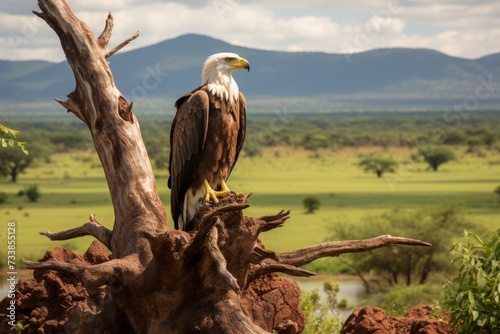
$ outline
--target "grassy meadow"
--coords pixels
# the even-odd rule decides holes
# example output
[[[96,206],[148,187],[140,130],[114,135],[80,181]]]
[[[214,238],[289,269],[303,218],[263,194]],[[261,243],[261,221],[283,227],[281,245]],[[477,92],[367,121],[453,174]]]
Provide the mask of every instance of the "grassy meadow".
[[[277,251],[284,251],[324,242],[331,234],[331,227],[336,224],[358,224],[365,217],[378,214],[396,207],[415,209],[423,206],[455,203],[463,208],[468,218],[490,230],[500,227],[500,200],[492,191],[500,184],[500,153],[488,149],[482,157],[465,153],[466,147],[454,147],[458,160],[440,166],[439,172],[432,171],[423,163],[410,163],[409,156],[415,151],[407,148],[392,148],[370,147],[320,150],[316,153],[299,148],[283,147],[264,148],[261,155],[252,158],[242,155],[227,185],[235,191],[253,192],[246,214],[256,217],[275,213],[281,210],[291,210],[291,217],[282,228],[265,233],[261,236],[267,248]],[[54,232],[78,226],[84,223],[91,212],[103,224],[111,228],[113,223],[113,209],[101,166],[96,154],[89,151],[51,155],[49,159],[39,161],[20,175],[17,183],[12,183],[7,179],[0,179],[0,191],[8,194],[8,201],[0,206],[0,216],[3,222],[2,241],[5,242],[6,223],[14,220],[17,224],[17,257],[19,261],[23,257],[35,260],[43,256],[45,250],[58,246],[69,247],[82,254],[94,238],[87,237],[54,243],[37,232],[48,230]],[[387,174],[378,179],[375,174],[366,173],[357,166],[361,156],[374,152],[395,159],[402,163],[395,174]],[[155,171],[158,191],[169,213],[169,194],[166,171]],[[322,206],[313,214],[306,214],[301,200],[308,195],[318,196]],[[17,196],[18,192],[28,186],[37,184],[42,196],[36,202],[30,203],[25,196]],[[328,264],[334,267],[337,263],[335,259]]]

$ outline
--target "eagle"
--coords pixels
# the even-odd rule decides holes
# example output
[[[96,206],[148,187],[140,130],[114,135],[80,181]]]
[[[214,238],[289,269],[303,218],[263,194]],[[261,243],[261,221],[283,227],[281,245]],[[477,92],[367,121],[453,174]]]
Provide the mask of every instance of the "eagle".
[[[245,69],[250,71],[250,65],[248,61],[234,53],[223,52],[209,56],[204,63],[201,76],[201,86],[182,96],[174,103],[177,110],[171,126],[170,137],[170,149],[168,186],[171,190],[171,211],[175,228],[187,231],[194,229],[192,221],[201,206],[205,203],[211,201],[218,204],[218,197],[224,197],[232,194],[226,183],[237,160],[245,139],[246,125],[246,101],[231,74],[236,70]]]

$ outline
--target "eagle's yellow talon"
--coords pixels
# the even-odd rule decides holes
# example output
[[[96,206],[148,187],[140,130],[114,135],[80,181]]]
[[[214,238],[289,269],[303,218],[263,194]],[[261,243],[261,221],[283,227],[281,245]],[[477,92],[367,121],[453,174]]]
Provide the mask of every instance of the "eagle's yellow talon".
[[[219,202],[217,198],[216,191],[214,191],[211,187],[208,189],[206,188],[205,202],[209,202],[211,200],[215,203],[217,204]]]
[[[223,180],[221,182],[221,188],[223,188],[219,191],[214,190],[209,184],[207,180],[204,180],[204,185],[206,193],[205,196],[205,202],[213,201],[216,205],[219,202],[218,197],[221,198],[229,196],[232,192],[231,191]],[[244,195],[243,193],[239,192],[235,194],[239,197],[243,197]]]

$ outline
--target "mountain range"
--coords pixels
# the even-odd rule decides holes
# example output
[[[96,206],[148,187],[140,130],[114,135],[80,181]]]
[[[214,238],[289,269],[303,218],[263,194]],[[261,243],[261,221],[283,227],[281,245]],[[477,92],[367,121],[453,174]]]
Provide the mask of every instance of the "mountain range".
[[[247,102],[257,110],[269,110],[278,106],[313,111],[427,109],[451,108],[457,104],[496,109],[500,106],[500,53],[476,59],[467,59],[452,57],[434,50],[398,48],[378,49],[355,54],[336,54],[317,52],[288,52],[253,49],[234,45],[203,35],[188,34],[153,45],[125,52],[117,53],[108,59],[118,88],[128,98],[152,108],[165,108],[172,112],[175,98],[199,86],[202,63],[211,54],[224,51],[237,53],[251,62],[251,69],[249,73],[237,71],[233,75],[247,98]],[[74,87],[74,79],[67,62],[54,63],[43,61],[0,61],[0,105],[9,106],[18,102],[52,102],[55,97],[63,99]]]

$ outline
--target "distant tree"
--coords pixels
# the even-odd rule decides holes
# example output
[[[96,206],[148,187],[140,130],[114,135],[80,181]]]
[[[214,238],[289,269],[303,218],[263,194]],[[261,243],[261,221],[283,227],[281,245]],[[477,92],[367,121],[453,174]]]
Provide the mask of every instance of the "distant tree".
[[[2,204],[6,202],[8,197],[8,195],[4,192],[0,192],[0,204]]]
[[[366,157],[361,160],[358,165],[363,168],[365,172],[373,172],[378,176],[376,177],[381,177],[384,173],[389,172],[395,172],[396,167],[398,166],[398,162],[392,159],[388,158],[379,157],[373,156],[369,156],[371,157]]]
[[[11,177],[10,178],[12,182],[16,182],[19,174],[29,167],[32,162],[32,155],[27,155],[22,151],[16,148],[12,147],[8,147],[0,150],[0,175]]]
[[[343,256],[343,262],[354,270],[354,271],[362,280],[368,293],[372,289],[364,274],[372,272],[380,275],[385,278],[390,285],[403,284],[408,286],[414,282],[424,284],[432,271],[449,271],[453,270],[447,255],[455,237],[459,238],[464,229],[474,227],[472,223],[468,221],[457,206],[444,206],[442,207],[428,207],[415,211],[411,210],[405,211],[396,209],[368,219],[362,225],[355,225],[339,224],[334,227],[335,238],[343,240],[368,238],[383,234],[403,235],[431,243],[433,247],[390,247],[376,250],[366,253],[358,253]]]
[[[466,153],[477,153],[480,151],[480,147],[482,143],[482,142],[481,138],[477,137],[469,137],[466,142],[468,146]]]
[[[321,204],[319,198],[318,198],[315,196],[308,196],[303,199],[303,204],[306,209],[306,213],[314,213],[314,211],[318,210]]]
[[[29,186],[25,189],[25,193],[28,198],[30,202],[36,202],[41,195],[38,189],[38,186],[36,185],[31,185],[33,186]]]
[[[155,167],[159,170],[167,170],[168,172],[169,166],[169,152],[166,152],[165,150],[157,154],[154,160]]]
[[[500,185],[496,187],[493,192],[497,195],[499,196],[499,201],[500,199]]]
[[[460,145],[465,143],[467,139],[466,135],[463,131],[459,130],[449,130],[451,131],[447,131],[444,135],[443,143],[449,145]]]
[[[303,147],[307,150],[316,151],[319,149],[323,148],[327,148],[329,143],[328,139],[325,135],[318,133],[314,133],[312,134],[306,134],[303,139]]]
[[[248,158],[253,158],[262,154],[262,151],[258,146],[250,144],[249,145],[245,145],[243,148],[243,150],[246,156],[250,157]]]
[[[494,133],[490,131],[486,131],[483,135],[482,138],[484,143],[489,149],[492,148],[494,143],[495,143],[497,138],[496,137],[495,133]]]
[[[437,171],[439,166],[443,164],[456,159],[455,153],[449,148],[445,146],[425,146],[419,148],[418,154],[422,156],[425,162],[427,162],[431,168],[435,171]]]

